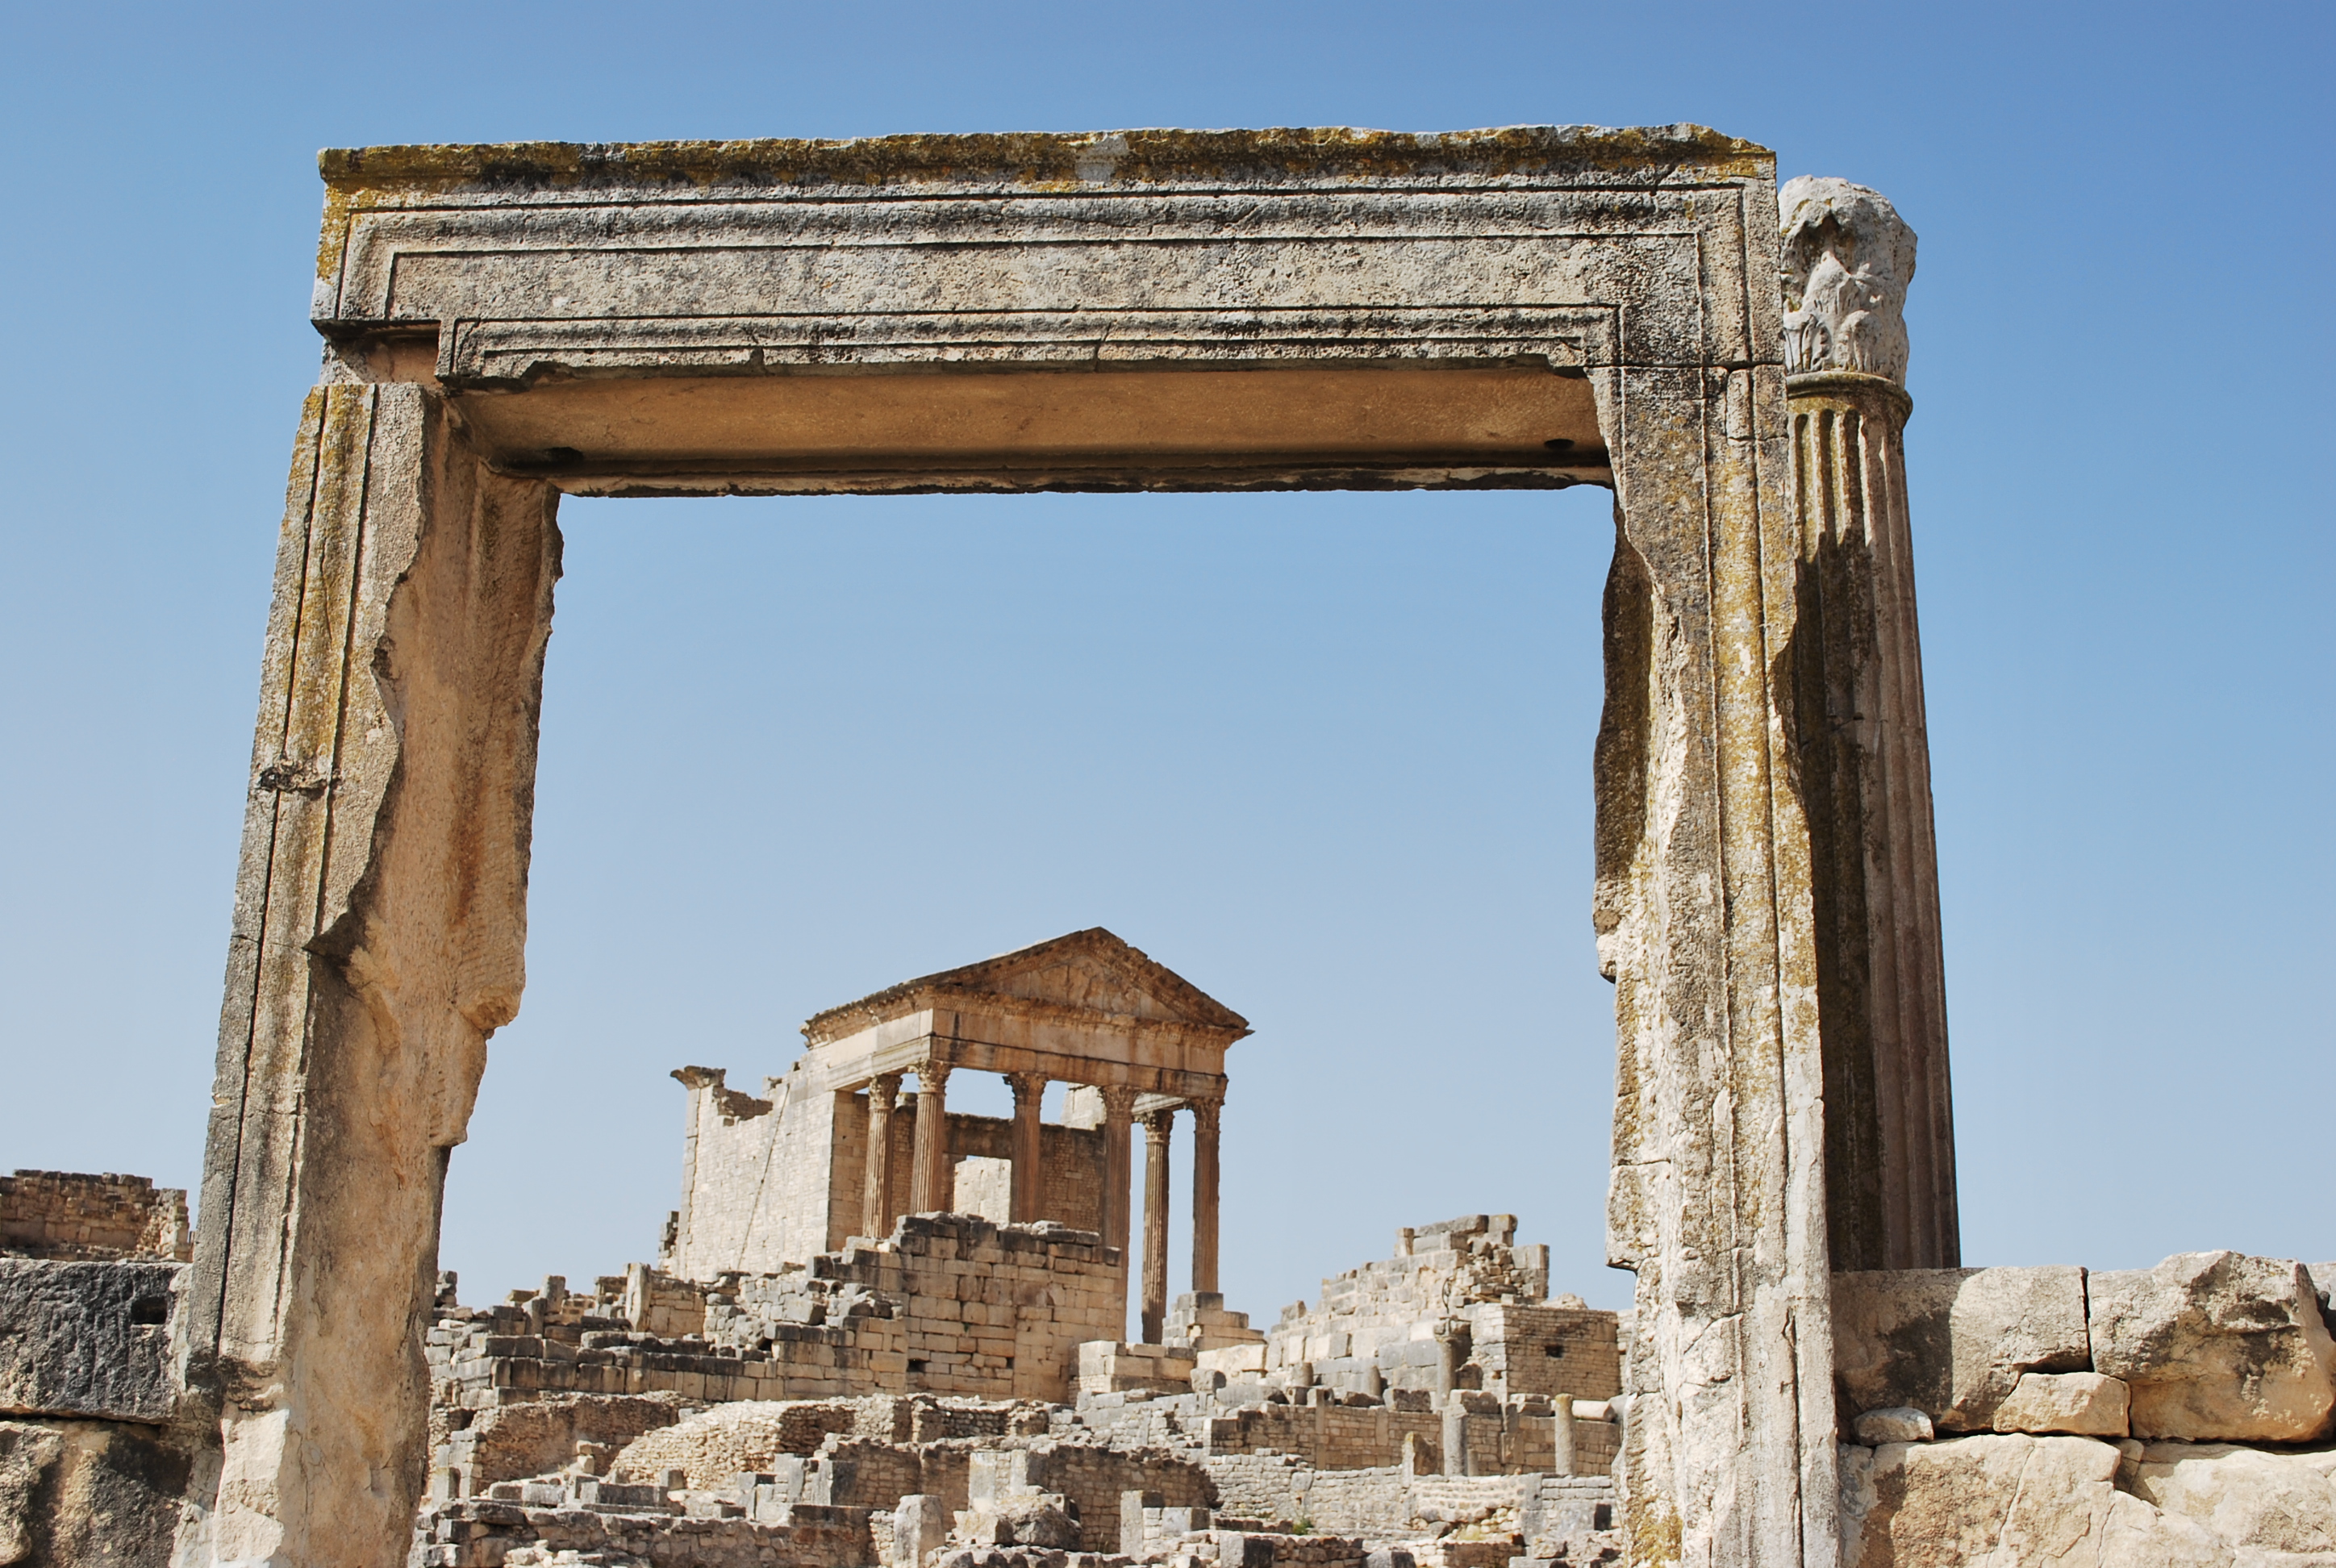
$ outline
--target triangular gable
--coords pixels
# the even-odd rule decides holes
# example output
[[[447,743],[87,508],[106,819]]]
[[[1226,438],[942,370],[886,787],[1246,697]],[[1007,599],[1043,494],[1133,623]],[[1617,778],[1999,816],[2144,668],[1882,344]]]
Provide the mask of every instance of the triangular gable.
[[[921,990],[971,991],[1147,1020],[1192,1023],[1248,1033],[1247,1020],[1104,928],[1091,928],[972,964],[905,981],[857,1001],[822,1013],[805,1024],[804,1033],[814,1037],[829,1031],[822,1027],[843,1015],[882,1009],[886,1003]]]

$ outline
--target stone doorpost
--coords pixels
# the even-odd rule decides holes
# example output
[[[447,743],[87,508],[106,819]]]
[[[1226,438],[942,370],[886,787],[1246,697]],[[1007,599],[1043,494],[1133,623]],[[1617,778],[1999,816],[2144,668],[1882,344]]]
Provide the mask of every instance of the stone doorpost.
[[[920,1087],[916,1114],[911,1203],[913,1213],[948,1212],[953,1203],[953,1172],[949,1161],[946,1085],[951,1069],[949,1064],[929,1061],[916,1067]]]
[[[1014,1102],[1009,1211],[1012,1222],[1027,1223],[1042,1219],[1045,1196],[1041,1112],[1047,1078],[1039,1072],[1008,1074]]]
[[[1799,532],[1798,623],[1791,651],[1802,785],[1808,816],[1827,1133],[1827,1211],[1832,1265],[1835,1271],[1957,1267],[1960,1255],[1937,869],[1903,435],[1912,404],[1903,387],[1909,348],[1901,308],[1915,266],[1915,236],[1880,194],[1840,180],[1801,178],[1780,192],[1794,509]]]
[[[198,1459],[178,1560],[365,1568],[404,1561],[428,1458],[428,1373],[418,1327],[432,1312],[443,1181],[452,1147],[463,1142],[491,1035],[519,1011],[541,669],[560,554],[551,488],[491,472],[423,386],[333,384],[310,394],[298,433],[267,641],[201,1189],[200,1224],[181,1322],[189,1392],[216,1418],[217,1446]]]
[[[874,1078],[869,1086],[868,1148],[864,1190],[863,1234],[873,1240],[890,1235],[895,1215],[891,1165],[891,1122],[900,1083],[900,1074],[886,1074]]]
[[[1142,1343],[1161,1344],[1167,1304],[1167,1251],[1170,1193],[1170,1142],[1174,1107],[1165,1107],[1147,1113],[1143,1118],[1146,1132],[1145,1233],[1142,1286]]]
[[[1192,1235],[1192,1290],[1196,1292],[1219,1290],[1220,1126],[1222,1100],[1195,1100],[1190,1103],[1193,1116]]]

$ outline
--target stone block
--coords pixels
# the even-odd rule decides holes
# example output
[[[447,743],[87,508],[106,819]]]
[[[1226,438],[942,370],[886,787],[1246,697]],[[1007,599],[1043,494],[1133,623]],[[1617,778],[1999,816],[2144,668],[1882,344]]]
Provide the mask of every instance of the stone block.
[[[169,1370],[168,1326],[174,1285],[185,1265],[157,1261],[76,1262],[0,1258],[0,1412],[25,1415],[73,1416],[161,1424],[169,1419],[175,1395]]]
[[[900,1498],[894,1509],[892,1563],[898,1568],[920,1568],[929,1553],[945,1545],[952,1519],[942,1498],[926,1494],[912,1494]]]
[[[1857,1417],[1853,1425],[1858,1441],[1872,1447],[1894,1443],[1927,1442],[1932,1440],[1935,1435],[1932,1419],[1921,1410],[1903,1406],[1866,1411]]]
[[[1943,1431],[1990,1430],[1994,1411],[2024,1373],[2078,1371],[2088,1368],[2084,1271],[2074,1267],[1865,1271],[1836,1274],[1833,1281],[1837,1407],[1844,1414],[1894,1407],[1920,1408]]]
[[[2134,1568],[2231,1568],[2234,1557],[2214,1536],[2194,1521],[2162,1512],[2114,1485],[2122,1456],[2117,1446],[2087,1437],[1984,1435],[1924,1444],[1844,1447],[1841,1465],[1843,1568],[2026,1568],[2032,1564],[2098,1564]]]
[[[2142,1445],[2126,1471],[2127,1491],[2172,1516],[2197,1523],[2246,1563],[2320,1563],[2336,1559],[2336,1452],[2277,1453],[2225,1446],[2166,1442]]]
[[[2322,1320],[2311,1279],[2298,1263],[2221,1251],[2177,1254],[2148,1271],[2095,1272],[2089,1281],[2093,1369],[2130,1384],[2130,1422],[2136,1437],[2200,1440],[2297,1442],[2325,1433],[2336,1403],[2336,1348]]]
[[[2025,1374],[1993,1415],[1993,1428],[2000,1433],[2059,1434],[2122,1438],[2128,1433],[2128,1388],[2122,1380],[2096,1373]]]
[[[1214,1535],[1219,1568],[1272,1568],[1275,1559],[1274,1540],[1269,1536],[1233,1531],[1215,1531]]]

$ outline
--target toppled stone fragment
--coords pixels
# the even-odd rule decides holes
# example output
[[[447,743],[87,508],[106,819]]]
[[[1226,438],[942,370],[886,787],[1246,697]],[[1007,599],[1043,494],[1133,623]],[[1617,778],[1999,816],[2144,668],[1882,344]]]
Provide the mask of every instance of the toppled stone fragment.
[[[1866,1411],[1855,1418],[1854,1429],[1860,1443],[1874,1446],[1891,1443],[1928,1442],[1935,1436],[1932,1420],[1920,1409],[1900,1407]]]
[[[2177,1254],[2148,1271],[2095,1272],[2089,1279],[2093,1369],[2131,1385],[2130,1427],[2136,1437],[2215,1441],[2307,1441],[2323,1433],[2336,1407],[2336,1349],[2320,1312],[2312,1283],[2300,1264],[2223,1251]]]
[[[1992,1424],[1998,1433],[2060,1434],[2124,1438],[2128,1429],[2128,1388],[2122,1380],[2095,1373],[2041,1374],[2024,1374],[2014,1389],[1995,1412]]]
[[[1845,1412],[1907,1406],[1927,1413],[1942,1431],[1988,1430],[1997,1407],[2027,1371],[2083,1371],[2088,1365],[2083,1270],[2065,1267],[1884,1271],[1836,1274],[1832,1283],[1837,1404]]]

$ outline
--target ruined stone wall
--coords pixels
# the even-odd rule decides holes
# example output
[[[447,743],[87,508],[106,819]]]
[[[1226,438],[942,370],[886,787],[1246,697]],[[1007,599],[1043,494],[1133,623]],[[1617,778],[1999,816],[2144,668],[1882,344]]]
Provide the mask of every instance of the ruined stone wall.
[[[1101,1247],[1090,1234],[1051,1226],[1000,1227],[970,1216],[910,1216],[880,1245],[814,1256],[806,1266],[768,1274],[725,1276],[705,1289],[705,1337],[673,1339],[645,1333],[608,1317],[561,1324],[519,1306],[444,1312],[426,1339],[440,1405],[474,1410],[558,1393],[638,1394],[665,1391],[704,1401],[841,1398],[873,1393],[930,1392],[1002,1398],[1067,1399],[1079,1344],[1115,1329],[1121,1309],[1116,1251]]]
[[[184,1190],[157,1188],[144,1176],[22,1170],[0,1180],[0,1255],[64,1261],[104,1261],[143,1258],[185,1262],[191,1258],[192,1237]]]
[[[497,1482],[529,1478],[565,1468],[577,1456],[579,1443],[622,1447],[646,1432],[671,1426],[680,1418],[683,1405],[677,1394],[661,1392],[639,1396],[562,1395],[480,1410],[465,1427],[448,1429],[433,1446],[433,1471],[454,1471],[453,1495],[478,1495]]]
[[[1076,1229],[1101,1232],[1103,1224],[1105,1139],[1101,1130],[1041,1124],[1041,1162],[1045,1175],[1040,1217]],[[950,1151],[954,1157],[977,1156],[1010,1162],[1013,1150],[1013,1124],[1010,1118],[950,1114]]]
[[[764,1099],[726,1088],[721,1070],[687,1067],[676,1075],[689,1091],[682,1202],[668,1270],[686,1278],[708,1281],[725,1271],[771,1269],[811,1256],[827,1245],[828,1175],[838,1113],[832,1096],[811,1093],[801,1065],[784,1076],[765,1080]]]
[[[1614,1398],[1622,1387],[1618,1314],[1580,1307],[1493,1303],[1472,1307],[1466,1315],[1471,1328],[1470,1360],[1479,1370],[1482,1388],[1513,1397],[1543,1396],[1603,1401]]]
[[[1478,1303],[1540,1303],[1548,1292],[1547,1247],[1514,1245],[1514,1216],[1473,1215],[1400,1232],[1396,1254],[1324,1281],[1319,1305],[1293,1304],[1267,1332],[1265,1366],[1270,1376],[1310,1363],[1317,1381],[1361,1388],[1373,1366],[1389,1387],[1428,1388],[1436,1382],[1438,1354],[1432,1337],[1439,1324],[1456,1319]]]
[[[763,1099],[726,1088],[721,1070],[692,1067],[676,1074],[689,1090],[682,1205],[667,1270],[685,1278],[706,1281],[730,1271],[769,1271],[842,1247],[864,1232],[869,1103],[865,1092],[822,1094],[814,1087],[813,1067],[801,1061],[785,1076],[766,1080]],[[1104,1136],[1100,1131],[1047,1124],[1041,1128],[1042,1160],[1047,1175],[1042,1217],[1076,1229],[1100,1232],[1103,1223]],[[952,1157],[1008,1158],[1012,1146],[1011,1119],[949,1113],[949,1145]],[[904,1091],[889,1125],[892,1185],[896,1203],[905,1213],[912,1183],[916,1094]]]
[[[1343,1471],[1400,1466],[1407,1439],[1422,1471],[1445,1471],[1442,1413],[1398,1410],[1382,1407],[1360,1408],[1266,1404],[1206,1420],[1202,1437],[1210,1454],[1272,1452],[1290,1455],[1312,1469]],[[1471,1474],[1490,1475],[1548,1472],[1557,1468],[1555,1417],[1504,1411],[1469,1416],[1465,1425]]]
[[[548,1494],[540,1499],[462,1498],[425,1507],[419,1523],[414,1568],[499,1568],[522,1548],[532,1549],[536,1561],[628,1562],[701,1568],[862,1568],[875,1558],[867,1510],[798,1506],[776,1521],[721,1514],[688,1516],[645,1505],[638,1511],[577,1504],[556,1488],[528,1488]]]

